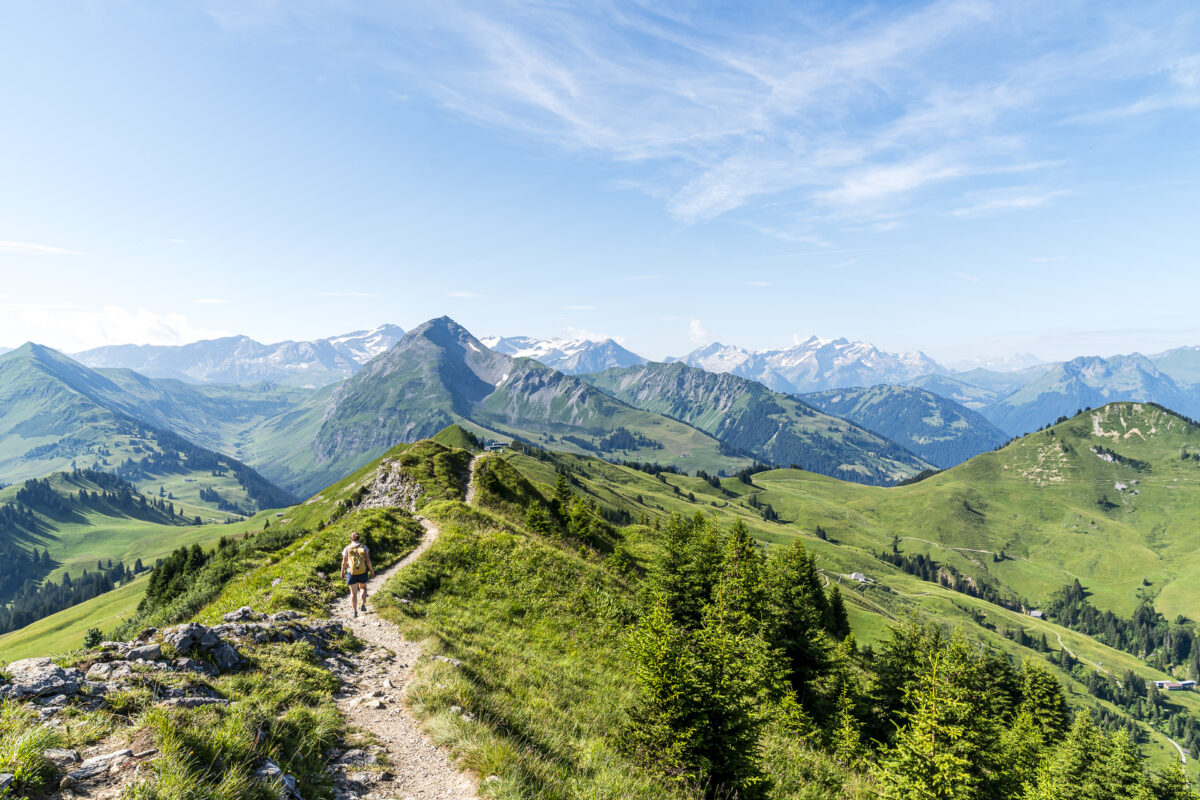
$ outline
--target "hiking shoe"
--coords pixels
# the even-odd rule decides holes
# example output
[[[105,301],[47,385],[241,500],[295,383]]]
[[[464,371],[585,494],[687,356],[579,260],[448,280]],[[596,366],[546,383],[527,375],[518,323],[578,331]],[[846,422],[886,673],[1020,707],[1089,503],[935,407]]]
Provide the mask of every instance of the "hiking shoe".
[[[353,613],[353,617],[356,618],[357,618],[358,614],[357,610],[354,610]]]
[[[365,613],[369,613],[369,610],[365,604],[361,607],[361,610]]]

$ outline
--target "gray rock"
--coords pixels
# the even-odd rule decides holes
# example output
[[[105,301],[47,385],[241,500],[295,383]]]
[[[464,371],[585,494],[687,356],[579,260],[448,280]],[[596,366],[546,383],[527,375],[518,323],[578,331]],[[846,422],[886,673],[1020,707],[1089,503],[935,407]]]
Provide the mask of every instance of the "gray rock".
[[[0,685],[0,700],[5,700],[11,695],[15,693],[14,687],[6,684],[4,685]]]
[[[223,619],[227,622],[244,622],[255,621],[264,617],[246,605],[234,611],[223,615]]]
[[[336,764],[358,766],[360,767],[374,765],[378,763],[378,757],[361,749],[356,748],[348,750],[338,758]]]
[[[226,642],[223,642],[211,651],[211,654],[217,667],[221,671],[228,671],[238,668],[242,663],[242,658],[240,654],[233,646]]]
[[[80,757],[77,751],[69,749],[59,748],[48,748],[41,753],[45,759],[60,768],[80,761]]]
[[[271,585],[272,587],[276,587],[282,583],[282,578],[276,577],[278,578],[273,579]]]
[[[86,676],[88,681],[106,682],[118,678],[132,676],[131,664],[127,661],[112,661],[93,664],[88,670]]]
[[[210,664],[202,662],[186,657],[179,657],[172,664],[175,669],[181,671],[187,671],[206,675],[213,677],[218,674],[216,669]]]
[[[0,773],[0,791],[6,790],[12,785],[15,780],[15,776],[10,773]]]
[[[130,649],[127,655],[127,659],[131,661],[141,660],[150,661],[158,661],[162,656],[161,646],[158,644],[149,644]]]
[[[181,654],[186,653],[196,648],[207,651],[218,645],[221,641],[218,635],[205,626],[192,622],[177,627],[168,631],[165,640],[175,648],[177,652]]]
[[[302,618],[302,614],[294,610],[284,610],[271,615],[269,618],[272,622],[281,622],[293,620]]]
[[[147,641],[158,633],[158,628],[151,627],[142,630],[137,636],[137,640],[142,641]]]
[[[83,761],[79,768],[69,773],[69,777],[74,781],[79,782],[86,781],[107,773],[113,764],[132,756],[132,750],[125,749],[89,758]]]
[[[28,697],[76,693],[84,679],[83,673],[76,669],[65,669],[55,664],[48,658],[30,658],[8,664],[7,671],[10,676],[14,695]]]

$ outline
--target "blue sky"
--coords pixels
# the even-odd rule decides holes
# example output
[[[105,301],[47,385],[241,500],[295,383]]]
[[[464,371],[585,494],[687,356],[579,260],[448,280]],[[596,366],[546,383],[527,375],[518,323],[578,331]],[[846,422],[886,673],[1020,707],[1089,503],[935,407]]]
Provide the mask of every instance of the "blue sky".
[[[489,2],[223,1],[181,3],[13,0],[0,15],[0,346],[32,339],[68,350],[116,342],[177,342],[241,332],[266,341],[313,338],[392,321],[406,328],[447,313],[478,334],[614,336],[650,358],[681,353],[714,339],[753,348],[782,346],[809,334],[867,340],[894,352],[920,349],[943,361],[1026,352],[1050,359],[1200,344],[1196,281],[1200,234],[1200,14],[1191,3],[831,3]]]

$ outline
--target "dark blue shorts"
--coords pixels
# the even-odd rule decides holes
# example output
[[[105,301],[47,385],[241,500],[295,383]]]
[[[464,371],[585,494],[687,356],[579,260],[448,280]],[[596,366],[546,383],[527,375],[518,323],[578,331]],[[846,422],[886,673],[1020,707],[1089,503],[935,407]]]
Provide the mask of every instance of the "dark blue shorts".
[[[367,583],[369,574],[368,572],[364,572],[364,573],[357,575],[350,573],[347,574],[347,584],[363,584]]]

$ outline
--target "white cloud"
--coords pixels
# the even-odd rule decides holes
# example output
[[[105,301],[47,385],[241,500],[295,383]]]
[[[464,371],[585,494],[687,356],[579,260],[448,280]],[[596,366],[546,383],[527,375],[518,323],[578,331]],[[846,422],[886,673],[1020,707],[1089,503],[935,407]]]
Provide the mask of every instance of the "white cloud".
[[[712,341],[712,337],[709,331],[703,325],[700,320],[692,318],[689,323],[688,334],[691,341],[696,344],[705,344]]]
[[[26,255],[82,255],[82,252],[61,247],[18,241],[0,241],[0,252],[5,252]]]
[[[977,193],[965,197],[970,204],[951,212],[954,216],[965,217],[981,216],[1004,211],[1025,210],[1043,207],[1055,199],[1070,194],[1065,190],[1039,190],[1032,187],[1016,187],[998,191]]]
[[[621,280],[632,281],[646,281],[666,279],[668,276],[664,274],[640,274],[636,275],[623,276]]]
[[[597,307],[592,305],[571,305],[567,306],[564,306],[564,310],[575,311],[587,311],[596,310]]]
[[[182,244],[186,243],[186,240],[179,238],[169,238],[167,241],[172,244]]]
[[[752,281],[746,281],[746,286],[757,287],[769,287],[773,285],[770,281],[756,280]]]
[[[176,345],[203,339],[229,335],[225,332],[197,327],[184,315],[176,313],[161,314],[145,309],[131,310],[112,305],[95,308],[61,305],[0,303],[0,341],[12,343],[35,341],[70,353],[99,346],[121,344],[145,344]]]
[[[959,271],[954,271],[950,274],[959,279],[967,282],[978,283],[983,279],[980,276]]]
[[[448,297],[463,299],[474,299],[483,297],[482,294],[470,291],[460,290],[453,290],[446,293]]]
[[[225,299],[215,298],[199,298],[194,301],[199,304],[211,304],[215,305],[220,304],[228,304],[229,301]]]
[[[1030,261],[1034,263],[1049,263],[1067,260],[1067,256],[1059,256],[1045,256],[1031,257]]]

